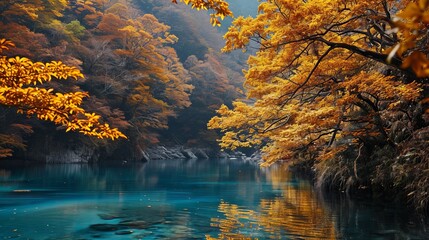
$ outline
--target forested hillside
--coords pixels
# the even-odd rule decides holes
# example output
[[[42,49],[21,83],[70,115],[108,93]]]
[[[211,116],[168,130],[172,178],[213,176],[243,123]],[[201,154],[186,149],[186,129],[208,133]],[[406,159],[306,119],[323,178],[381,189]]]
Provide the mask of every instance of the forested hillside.
[[[59,126],[37,120],[25,110],[32,106],[2,107],[2,155],[37,160],[46,159],[45,155],[60,156],[70,150],[76,151],[89,160],[95,161],[101,158],[124,158],[140,160],[143,149],[155,144],[199,144],[206,147],[210,144],[215,146],[216,132],[206,130],[206,124],[221,104],[228,104],[239,96],[242,80],[243,56],[235,54],[227,56],[218,54],[222,44],[221,34],[212,27],[206,13],[192,14],[186,7],[171,4],[169,0],[161,1],[142,0],[130,1],[120,0],[116,1],[104,0],[85,1],[81,0],[63,1],[40,0],[26,2],[4,1],[0,2],[0,37],[14,43],[1,53],[8,57],[25,57],[38,62],[60,61],[70,67],[74,67],[82,73],[77,80],[51,81],[39,87],[54,90],[60,94],[81,92],[83,99],[82,107],[89,113],[96,113],[98,121],[120,131],[124,138],[114,141],[88,137],[68,130],[82,131],[77,129]],[[20,115],[17,110],[26,114]]]

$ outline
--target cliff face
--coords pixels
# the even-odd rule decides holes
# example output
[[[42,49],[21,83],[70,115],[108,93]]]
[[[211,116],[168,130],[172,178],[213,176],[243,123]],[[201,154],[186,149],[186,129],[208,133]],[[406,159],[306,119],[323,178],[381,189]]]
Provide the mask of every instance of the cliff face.
[[[35,133],[29,140],[26,151],[16,153],[15,158],[34,162],[49,163],[90,163],[99,161],[102,149],[96,143],[89,141],[79,141],[80,137],[74,138],[65,138],[64,133],[50,134],[44,134],[40,133]]]

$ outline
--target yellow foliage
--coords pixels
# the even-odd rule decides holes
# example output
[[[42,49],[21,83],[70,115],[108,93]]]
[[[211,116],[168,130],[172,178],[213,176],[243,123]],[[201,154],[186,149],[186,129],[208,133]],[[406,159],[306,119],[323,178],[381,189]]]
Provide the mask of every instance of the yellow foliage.
[[[396,30],[399,40],[395,47],[390,48],[386,52],[390,53],[389,56],[389,62],[396,55],[403,60],[402,67],[405,68],[411,68],[417,77],[421,77],[421,78],[429,76],[429,60],[427,56],[426,34],[428,30],[429,18],[429,0],[419,0],[417,1],[408,3],[404,9],[397,14],[397,19],[395,22]]]
[[[210,15],[210,21],[213,26],[219,26],[221,25],[220,20],[222,20],[226,17],[228,16],[232,17],[233,15],[230,9],[229,8],[229,4],[224,0],[179,0],[187,5],[191,5],[191,7],[196,9],[199,10],[206,10],[211,9],[215,12],[211,14]],[[177,0],[172,0],[172,2],[177,4]]]
[[[245,49],[252,41],[259,45],[258,51],[248,59],[248,68],[245,72],[246,81],[245,86],[249,100],[236,101],[232,109],[222,106],[218,111],[219,116],[214,117],[208,124],[209,128],[221,130],[224,134],[220,142],[222,147],[234,149],[238,147],[257,146],[262,148],[265,165],[281,160],[290,160],[308,151],[314,155],[332,156],[344,150],[344,146],[358,139],[369,137],[375,137],[382,143],[390,142],[382,116],[384,111],[400,108],[404,102],[417,102],[421,97],[421,85],[409,78],[405,84],[400,77],[383,75],[380,70],[389,68],[379,63],[391,66],[399,70],[403,67],[411,67],[420,77],[426,73],[429,62],[424,54],[418,53],[405,54],[404,59],[391,58],[387,63],[387,52],[397,44],[395,29],[400,23],[393,24],[392,16],[396,9],[403,9],[409,1],[386,1],[366,0],[362,1],[322,0],[302,1],[296,0],[261,1],[257,17],[237,17],[224,37],[226,41],[223,51],[227,52],[239,49]],[[409,37],[408,50],[416,39],[412,31],[426,25],[426,1],[421,0],[417,3],[411,3],[399,16],[407,20],[401,23],[414,30],[407,32]],[[405,48],[397,53],[407,52]]]
[[[100,122],[100,116],[93,113],[87,113],[81,106],[83,99],[89,95],[84,92],[78,92],[62,93],[56,92],[52,89],[46,89],[39,85],[52,80],[57,80],[73,78],[74,79],[83,78],[83,75],[77,68],[68,66],[58,61],[53,61],[48,63],[34,62],[27,58],[21,57],[8,58],[5,56],[0,56],[0,104],[10,107],[16,107],[18,113],[25,114],[29,116],[35,116],[40,119],[53,122],[58,125],[65,126],[67,131],[76,131],[93,137],[114,139],[121,138],[126,138],[126,136],[118,130]],[[13,43],[4,39],[0,39],[0,53],[4,50],[13,47]]]
[[[127,115],[127,120],[130,124],[130,137],[143,146],[149,141],[154,142],[153,129],[168,128],[168,118],[176,116],[177,110],[191,105],[189,96],[193,86],[188,83],[190,76],[188,72],[183,66],[174,49],[170,45],[177,42],[178,38],[170,32],[170,27],[159,21],[153,14],[146,14],[136,17],[126,14],[116,15],[109,13],[103,15],[97,28],[101,30],[100,38],[107,39],[115,55],[123,60],[128,65],[126,75],[128,80],[126,86],[130,91],[126,93],[127,107],[125,111]],[[129,3],[122,2],[123,6],[117,5],[107,11],[109,12],[116,11],[125,7],[131,12],[135,11]]]

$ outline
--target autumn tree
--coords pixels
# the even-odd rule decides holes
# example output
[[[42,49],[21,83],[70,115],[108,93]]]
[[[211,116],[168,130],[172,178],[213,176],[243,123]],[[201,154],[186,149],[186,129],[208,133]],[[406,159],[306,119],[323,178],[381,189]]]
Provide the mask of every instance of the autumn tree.
[[[0,93],[0,103],[5,106],[17,108],[17,112],[29,116],[34,116],[42,120],[50,121],[58,125],[63,126],[66,131],[75,131],[90,136],[115,139],[126,137],[118,129],[112,128],[106,123],[102,123],[99,115],[86,112],[81,106],[83,99],[89,95],[84,92],[65,92],[67,93],[56,92],[51,87],[50,89],[44,88],[42,84],[54,80],[59,80],[71,78],[77,79],[83,77],[82,73],[76,68],[67,66],[60,62],[53,61],[48,63],[34,62],[27,58],[22,57],[18,57],[9,58],[3,55],[0,60],[0,78],[1,82]],[[1,38],[0,43],[0,51],[2,52],[15,45],[11,42]]]
[[[427,51],[426,49],[428,36],[427,34],[429,19],[429,1],[425,0],[419,0],[417,1],[408,3],[405,8],[396,15],[396,19],[392,24],[396,27],[392,30],[397,34],[397,44],[389,50],[389,56],[387,60],[391,62],[394,57],[399,57],[402,61],[401,68],[410,68],[420,78],[429,76],[429,61],[427,57]]]
[[[187,75],[174,50],[167,45],[173,44],[177,41],[176,37],[168,32],[169,28],[168,26],[159,22],[155,16],[148,14],[142,16],[135,19],[127,19],[111,13],[107,13],[103,18],[98,27],[103,33],[101,37],[111,42],[113,53],[122,59],[124,66],[130,73],[129,80],[134,90],[132,90],[129,103],[138,107],[155,107],[161,109],[168,106],[180,108],[185,107],[189,105],[188,93],[191,89],[190,85],[186,85]]]
[[[251,147],[262,148],[266,166],[280,160],[305,160],[316,171],[317,185],[337,188],[345,191],[370,189],[408,200],[418,209],[427,211],[429,204],[426,190],[429,185],[427,174],[429,127],[428,93],[427,82],[429,61],[427,56],[429,0],[407,1],[319,1],[267,0],[261,1],[256,18],[237,17],[225,37],[226,41],[225,52],[252,47],[259,44],[258,52],[248,59],[249,68],[245,73],[248,99],[235,102],[232,109],[222,106],[218,111],[220,117],[214,117],[209,123],[209,128],[220,129],[225,136],[219,141],[224,148]]]
[[[193,10],[184,5],[173,5],[168,1],[136,1],[139,7],[143,7],[147,11],[166,22],[171,26],[171,33],[178,37],[178,41],[172,46],[176,51],[184,66],[191,77],[190,82],[194,87],[190,96],[191,106],[185,108],[179,112],[178,116],[169,118],[169,128],[161,132],[161,141],[173,144],[187,144],[191,146],[209,147],[213,149],[217,149],[216,139],[218,138],[218,132],[213,130],[208,130],[206,126],[209,119],[215,115],[215,110],[223,104],[230,105],[233,99],[238,97],[242,88],[243,79],[242,70],[245,65],[245,58],[241,52],[227,55],[221,54],[218,50],[223,46],[223,41],[218,31],[218,28],[211,27],[210,21],[205,13],[195,14]]]
[[[1,16],[0,21],[6,23],[10,23],[15,22],[19,24],[28,25],[32,24],[37,23],[38,27],[43,27],[50,24],[53,21],[63,16],[63,12],[68,4],[68,0],[35,0],[33,1],[2,1],[0,4],[0,14]]]
[[[61,1],[42,0],[25,2],[13,1],[0,2],[0,29],[4,38],[10,38],[17,46],[5,53],[9,57],[18,55],[39,62],[61,61],[66,66],[74,66],[86,76],[75,82],[66,82],[52,81],[44,83],[44,88],[61,90],[61,92],[86,92],[92,96],[89,100],[82,102],[84,109],[95,113],[109,122],[113,128],[119,128],[129,136],[128,141],[120,141],[107,146],[103,142],[89,143],[77,134],[66,141],[61,134],[53,134],[58,142],[74,141],[77,145],[81,144],[108,151],[118,148],[122,149],[135,148],[138,153],[147,145],[159,141],[158,133],[160,129],[167,129],[172,118],[177,118],[184,109],[190,107],[191,73],[180,63],[188,57],[178,56],[177,51],[182,48],[176,44],[178,40],[169,26],[158,19],[169,22],[174,21],[158,15],[145,13],[154,13],[160,4],[171,7],[170,1],[162,3],[147,1],[143,2],[122,0],[109,1],[105,0],[77,0]],[[195,53],[207,63],[200,67],[214,70],[214,74],[221,77],[212,76],[211,87],[205,86],[204,88],[216,90],[205,100],[202,90],[195,97],[198,101],[211,105],[209,109],[212,117],[215,108],[224,101],[213,94],[219,91],[229,94],[234,91],[234,87],[229,86],[233,73],[219,62],[219,56],[213,57],[213,52],[210,48],[218,48],[221,44],[212,33],[206,36],[207,31],[201,32],[193,24],[188,32],[196,37],[188,46],[197,46],[196,50],[205,49]],[[219,19],[230,14],[226,4],[219,2],[204,7],[217,9],[212,17]],[[203,85],[204,72],[195,69],[195,83]],[[185,21],[175,24],[185,28],[192,19],[189,15],[184,13]],[[13,117],[8,116],[5,125],[13,124]],[[44,134],[33,135],[34,139],[45,138]],[[203,59],[210,50],[211,60]],[[205,121],[199,120],[199,126],[203,126]],[[29,124],[35,126],[30,118]],[[189,37],[184,33],[183,38]],[[205,120],[210,117],[204,115]],[[53,136],[48,133],[46,137]]]
[[[193,87],[189,83],[189,73],[184,68],[172,46],[177,42],[177,37],[170,33],[170,26],[160,22],[153,14],[143,14],[134,6],[127,1],[119,1],[106,7],[101,16],[96,28],[88,29],[88,39],[82,41],[77,50],[79,58],[83,60],[83,69],[90,80],[81,86],[97,98],[90,103],[89,109],[103,109],[100,113],[105,117],[123,126],[127,126],[127,134],[129,141],[123,142],[124,146],[118,147],[118,151],[124,151],[119,154],[129,154],[137,159],[141,158],[142,149],[159,141],[157,131],[168,128],[168,118],[177,116],[178,112],[190,105],[189,95]],[[98,107],[105,104],[103,108]]]
[[[80,38],[85,34],[85,29],[78,20],[73,19],[67,20],[64,14],[70,3],[67,1],[36,0],[38,1],[5,1],[0,4],[0,10],[2,17],[0,20],[0,29],[3,38],[9,39],[15,43],[16,47],[11,54],[28,57],[40,61],[60,60],[69,64],[66,59],[56,58],[58,56],[51,56],[57,52],[51,49],[63,44],[64,41],[71,42],[78,42]]]
[[[213,10],[213,12],[215,12],[210,14],[210,20],[213,26],[220,26],[220,18],[222,21],[225,17],[234,15],[233,14],[229,8],[229,3],[223,0],[179,0],[182,2],[198,10]],[[177,4],[177,0],[172,0],[172,2]]]
[[[210,52],[206,55],[204,60],[200,60],[194,55],[188,57],[184,64],[191,76],[191,82],[194,88],[190,97],[192,104],[189,108],[183,109],[177,119],[172,119],[173,134],[175,133],[176,137],[179,142],[186,143],[192,146],[198,145],[214,147],[217,145],[216,140],[218,137],[216,131],[207,130],[206,126],[209,119],[215,115],[215,110],[223,104],[230,104],[234,99],[238,97],[238,89],[230,81],[235,81],[241,84],[242,76],[236,72],[236,75],[230,76],[232,70],[223,65],[218,57],[215,53]]]
[[[4,21],[11,22],[15,21],[15,18],[18,17],[20,18],[20,22],[27,21],[36,20],[39,16],[40,11],[42,11],[44,7],[43,6],[42,0],[37,0],[29,2],[7,1],[2,1],[0,4],[0,11],[1,19],[4,23]]]
[[[144,15],[133,23],[135,28],[128,26],[120,30],[127,36],[125,44],[126,50],[116,50],[120,56],[127,57],[129,64],[142,69],[135,72],[136,80],[132,83],[133,89],[129,97],[128,102],[131,108],[131,122],[140,129],[146,131],[152,128],[158,129],[167,128],[168,118],[176,115],[176,110],[190,106],[189,94],[192,89],[191,85],[186,83],[189,79],[188,73],[183,67],[178,58],[175,51],[170,47],[164,45],[173,43],[177,40],[174,35],[169,34],[167,26],[158,22],[156,18],[152,15]]]
[[[13,52],[4,52],[4,54],[13,55],[17,55],[30,58],[34,58],[36,56],[42,56],[46,54],[46,50],[49,46],[49,42],[45,35],[31,31],[29,28],[24,25],[21,25],[17,23],[6,23],[0,22],[0,28],[1,36],[4,38],[13,40],[15,47],[13,48]]]
[[[91,28],[96,26],[101,19],[104,11],[107,6],[108,0],[91,0],[93,1],[85,0],[69,0],[69,3],[65,11],[76,20],[77,20],[82,24],[87,27]]]
[[[395,55],[388,58],[390,51],[399,41],[392,15],[397,11],[405,7],[408,1],[363,1],[355,2],[333,1],[306,1],[277,0],[262,2],[259,7],[259,14],[255,17],[239,17],[234,20],[233,25],[225,36],[226,44],[223,51],[227,52],[237,49],[245,49],[252,42],[258,43],[260,47],[257,53],[248,59],[249,68],[246,72],[246,87],[249,100],[235,102],[233,110],[223,106],[218,111],[220,117],[212,118],[208,127],[222,129],[224,135],[221,141],[221,146],[234,149],[238,147],[261,146],[265,155],[266,165],[276,161],[302,158],[316,158],[322,161],[346,152],[350,158],[358,157],[361,153],[362,147],[369,150],[375,146],[389,145],[393,147],[397,144],[391,137],[388,116],[391,111],[407,112],[407,104],[415,104],[420,98],[422,79],[417,78],[412,72],[402,68],[404,64],[403,59]]]

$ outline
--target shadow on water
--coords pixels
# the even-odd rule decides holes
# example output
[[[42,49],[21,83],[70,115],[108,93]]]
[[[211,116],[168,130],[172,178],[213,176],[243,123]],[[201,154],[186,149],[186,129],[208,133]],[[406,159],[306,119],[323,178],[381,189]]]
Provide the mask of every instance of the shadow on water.
[[[351,199],[345,194],[331,194],[323,193],[323,200],[328,208],[332,211],[336,218],[336,228],[340,230],[345,239],[429,239],[429,225],[428,218],[417,214],[413,214],[412,211],[400,203],[386,202],[379,200],[372,200],[367,198]]]
[[[202,160],[188,161],[172,160],[170,161],[153,161],[145,164],[129,165],[44,165],[21,167],[0,167],[0,239],[204,239],[399,239],[429,239],[429,235],[424,224],[399,207],[360,200],[352,201],[341,195],[322,195],[315,191],[310,182],[296,177],[288,171],[286,166],[274,166],[262,169],[253,163],[235,160]]]

